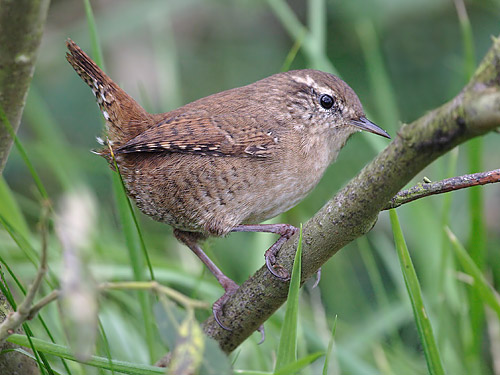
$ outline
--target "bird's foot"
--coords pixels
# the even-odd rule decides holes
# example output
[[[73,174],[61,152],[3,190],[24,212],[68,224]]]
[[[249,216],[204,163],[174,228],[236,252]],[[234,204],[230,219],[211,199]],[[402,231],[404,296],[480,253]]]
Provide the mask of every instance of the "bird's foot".
[[[232,331],[232,329],[223,324],[221,318],[223,314],[223,309],[225,304],[231,296],[235,294],[239,287],[234,281],[224,276],[224,278],[219,281],[225,290],[224,295],[219,298],[213,305],[212,310],[215,321],[219,324],[220,327],[228,331]],[[261,339],[258,344],[264,343],[265,338],[264,324],[257,329],[261,335]]]

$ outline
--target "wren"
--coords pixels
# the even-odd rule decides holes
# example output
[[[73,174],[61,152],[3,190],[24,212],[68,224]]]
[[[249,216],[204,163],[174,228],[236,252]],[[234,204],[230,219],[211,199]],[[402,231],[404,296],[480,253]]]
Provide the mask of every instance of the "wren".
[[[92,89],[106,122],[106,132],[102,149],[96,152],[106,158],[113,169],[114,163],[111,148],[128,193],[142,212],[173,227],[175,237],[189,247],[206,264],[226,292],[213,305],[214,317],[221,327],[226,328],[221,321],[223,305],[239,286],[224,274],[206,255],[198,243],[210,236],[224,236],[231,232],[257,231],[278,234],[280,238],[265,253],[266,265],[272,274],[283,280],[289,280],[289,272],[277,263],[276,256],[282,244],[296,232],[296,228],[288,224],[258,224],[295,206],[316,186],[329,164],[333,162],[348,139],[353,133],[363,130],[389,138],[388,134],[366,118],[361,104],[355,92],[341,79],[329,73],[307,69],[279,73],[242,87],[232,89],[208,96],[166,113],[150,114],[116,84],[72,41],[68,40],[66,57],[77,73]]]

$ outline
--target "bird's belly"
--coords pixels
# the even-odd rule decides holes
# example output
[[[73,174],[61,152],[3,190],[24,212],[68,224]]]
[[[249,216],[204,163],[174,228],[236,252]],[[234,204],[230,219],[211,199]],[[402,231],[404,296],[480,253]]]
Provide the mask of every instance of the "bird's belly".
[[[191,160],[192,155],[162,154],[155,155],[149,154],[147,158],[142,159],[138,156],[126,156],[121,161],[120,168],[130,196],[134,199],[142,212],[158,221],[164,222],[178,229],[203,233],[209,235],[225,235],[235,226],[242,223],[257,223],[275,216],[291,208],[301,201],[316,184],[318,179],[304,179],[300,173],[292,173],[282,166],[266,164],[260,160],[252,161],[248,159],[203,157],[198,156],[196,162]],[[155,164],[155,169],[144,168],[144,164]]]
[[[306,197],[309,192],[314,188],[315,184],[307,183],[309,181],[301,181],[300,185],[294,185],[293,190],[288,187],[291,185],[285,184],[275,187],[275,192],[271,193],[266,197],[266,192],[262,192],[260,195],[261,198],[260,203],[253,213],[244,220],[245,223],[258,223],[274,217],[282,213],[287,211],[295,206]]]

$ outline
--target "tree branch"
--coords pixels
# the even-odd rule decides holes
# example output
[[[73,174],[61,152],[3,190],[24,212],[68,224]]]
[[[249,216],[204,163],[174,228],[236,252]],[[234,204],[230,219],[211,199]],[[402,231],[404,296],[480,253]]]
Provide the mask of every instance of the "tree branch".
[[[387,210],[395,208],[418,199],[434,195],[462,189],[470,187],[500,182],[500,169],[490,171],[471,174],[450,178],[435,182],[421,183],[409,189],[401,191],[393,197],[383,210]]]
[[[33,73],[37,53],[42,35],[50,0],[0,0],[0,106],[16,133],[19,126],[25,102],[26,97]],[[36,362],[16,351],[12,351],[0,356],[0,373],[16,375],[21,374],[38,374],[39,372]],[[3,170],[11,148],[13,140],[5,124],[0,119],[0,175]],[[10,343],[6,343],[0,346],[3,350],[19,348],[18,346]],[[0,314],[0,322],[4,321],[6,315]],[[6,299],[0,292],[0,300]],[[5,303],[4,308],[9,304]]]
[[[0,106],[4,111],[15,132],[18,129],[25,102],[26,97],[33,73],[37,54],[45,22],[47,11],[50,0],[0,0]],[[2,121],[0,119],[0,173],[3,171],[13,140]]]
[[[440,156],[469,139],[486,134],[500,126],[500,41],[495,39],[493,45],[467,86],[452,100],[408,125],[403,125],[390,145],[381,153],[339,192],[311,219],[303,227],[302,283],[314,274],[317,269],[348,243],[365,234],[373,227],[379,213],[396,194],[422,169]],[[224,311],[224,322],[228,323],[232,331],[223,330],[211,316],[204,324],[205,333],[217,340],[224,352],[231,352],[277,310],[287,300],[288,284],[273,277],[264,266],[248,279],[226,303]],[[290,270],[299,238],[296,234],[280,250],[278,262]]]

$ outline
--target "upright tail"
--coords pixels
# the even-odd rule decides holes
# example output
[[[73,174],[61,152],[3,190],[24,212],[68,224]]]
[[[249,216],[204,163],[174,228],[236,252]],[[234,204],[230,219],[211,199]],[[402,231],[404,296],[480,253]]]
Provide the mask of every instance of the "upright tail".
[[[151,126],[153,121],[152,116],[148,113],[133,99],[107,76],[90,58],[86,53],[81,50],[79,46],[70,39],[68,39],[66,44],[69,51],[66,55],[67,60],[78,74],[89,86],[92,90],[96,98],[103,115],[106,120],[107,136],[113,148],[121,146]],[[104,155],[108,154],[107,149],[103,149],[100,153]]]

